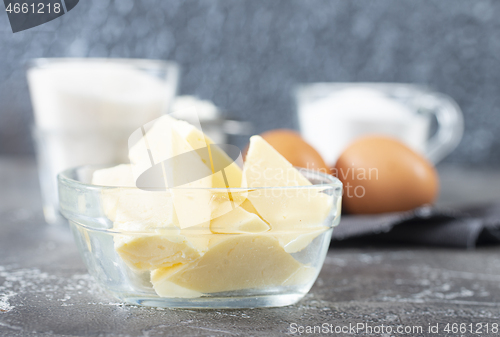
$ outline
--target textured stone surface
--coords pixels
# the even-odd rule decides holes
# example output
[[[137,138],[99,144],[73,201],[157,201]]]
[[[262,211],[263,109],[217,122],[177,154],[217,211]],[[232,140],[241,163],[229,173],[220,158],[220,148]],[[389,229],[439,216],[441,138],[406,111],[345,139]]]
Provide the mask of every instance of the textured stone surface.
[[[297,127],[290,91],[296,83],[320,81],[386,81],[419,83],[430,86],[455,98],[464,110],[466,127],[464,139],[459,148],[447,161],[483,165],[500,164],[500,138],[496,132],[500,127],[500,95],[500,42],[497,37],[500,33],[500,3],[492,0],[382,0],[368,1],[354,0],[270,1],[262,0],[234,1],[212,0],[203,1],[153,0],[83,0],[68,15],[28,31],[12,34],[5,13],[0,14],[0,153],[30,153],[32,149],[28,126],[32,120],[24,70],[25,63],[33,57],[124,57],[170,59],[179,62],[183,69],[181,93],[194,94],[213,101],[239,117],[256,123],[258,131],[279,127]]]
[[[43,223],[35,168],[31,159],[8,159],[0,156],[0,336],[54,336],[61,335],[84,336],[184,336],[277,336],[291,333],[290,324],[295,323],[305,326],[326,323],[338,326],[361,323],[373,326],[422,326],[424,333],[407,335],[420,336],[445,336],[443,330],[447,323],[500,323],[500,264],[498,247],[487,247],[471,251],[414,247],[331,248],[320,276],[310,293],[296,305],[283,308],[240,310],[170,310],[124,305],[100,290],[86,272],[66,228],[48,226]],[[487,190],[489,185],[483,182],[498,176],[498,172],[476,175],[473,182]],[[469,198],[448,199],[447,204],[475,201],[475,193],[468,193]],[[443,188],[446,195],[451,195],[451,185],[458,183],[445,178]],[[428,325],[440,325],[440,334],[427,333]],[[471,174],[455,169],[452,175],[458,180]],[[395,334],[372,334],[378,336],[402,336]],[[492,198],[498,198],[498,194],[487,191]],[[463,185],[465,190],[470,190],[468,185]],[[479,175],[485,180],[480,182]],[[474,336],[468,333],[463,336]]]

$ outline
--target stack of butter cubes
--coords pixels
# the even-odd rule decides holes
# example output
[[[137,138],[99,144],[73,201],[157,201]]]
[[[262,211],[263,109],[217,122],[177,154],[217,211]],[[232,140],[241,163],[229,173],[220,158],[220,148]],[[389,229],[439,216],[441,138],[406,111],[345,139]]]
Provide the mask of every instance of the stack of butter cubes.
[[[146,128],[141,128],[142,135],[129,149],[130,163],[95,171],[92,184],[113,187],[104,189],[101,196],[104,214],[112,223],[117,233],[114,237],[114,248],[124,263],[136,273],[149,273],[152,286],[160,297],[194,298],[215,293],[268,287],[304,284],[313,280],[319,271],[296,260],[293,255],[302,251],[317,237],[329,228],[328,219],[333,207],[333,198],[319,189],[313,188],[311,183],[281,155],[259,136],[252,136],[243,168],[193,125],[164,115]],[[163,180],[160,188],[145,188],[137,183],[143,175],[154,167]],[[201,178],[194,180],[188,178],[194,176]],[[213,167],[224,167],[217,171]]]

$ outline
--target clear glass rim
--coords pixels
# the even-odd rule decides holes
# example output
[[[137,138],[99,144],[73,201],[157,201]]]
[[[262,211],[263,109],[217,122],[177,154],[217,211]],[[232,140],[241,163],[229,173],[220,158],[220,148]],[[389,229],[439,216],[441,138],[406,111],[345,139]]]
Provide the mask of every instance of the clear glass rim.
[[[326,189],[332,189],[334,194],[334,199],[342,197],[342,183],[336,177],[316,171],[300,168],[296,168],[306,173],[306,177],[315,177],[323,183],[304,186],[265,187],[249,188],[176,188],[176,190],[207,191],[226,193],[229,191],[232,193],[239,192],[249,192],[257,190],[293,190],[316,191],[320,192]],[[73,224],[88,231],[95,231],[115,235],[177,235],[178,229],[174,228],[171,229],[162,227],[151,227],[145,230],[129,230],[110,228],[105,228],[88,224],[83,221],[86,217],[81,217],[77,216],[71,212],[67,214],[63,211],[64,216]],[[108,167],[112,167],[114,165],[95,166],[97,165],[84,165],[68,169],[58,174],[58,183],[64,185],[66,188],[78,191],[77,193],[94,192],[100,192],[113,189],[140,190],[136,187],[120,187],[93,185],[81,182],[71,178],[78,170],[86,168],[92,169]],[[192,230],[192,235],[201,237],[205,236],[224,235],[229,235],[233,236],[253,234],[251,233],[208,233],[202,232],[195,226]],[[327,230],[333,228],[338,224],[340,217],[340,212],[337,213],[332,220],[331,224],[323,225]],[[280,231],[278,232],[266,232],[255,235],[283,235],[292,233],[295,231]],[[330,215],[338,207],[334,204],[332,204]],[[307,227],[297,229],[297,233],[305,231]],[[165,192],[164,188],[157,192]],[[150,192],[155,193],[158,191],[151,191]],[[318,230],[322,227],[318,225]],[[102,221],[98,221],[103,225]],[[189,231],[189,228],[184,229]]]
[[[201,237],[244,236],[252,235],[257,236],[275,236],[293,234],[295,233],[300,234],[307,234],[313,231],[318,230],[327,231],[337,226],[339,222],[332,221],[332,225],[325,225],[314,227],[303,227],[298,230],[276,231],[269,231],[258,233],[245,232],[233,233],[218,233],[210,232],[212,233],[205,232],[196,225],[195,226],[182,229],[183,233],[179,233],[179,227],[174,227],[170,228],[166,227],[151,227],[146,230],[139,231],[137,230],[123,230],[111,228],[105,228],[93,227],[82,223],[74,219],[67,220],[75,225],[88,231],[104,233],[114,235],[134,236],[138,235],[145,236],[152,236],[161,235],[168,236],[185,235],[187,234],[196,237]],[[335,219],[340,218],[337,215]],[[190,234],[189,231],[193,231]]]
[[[129,128],[131,127],[126,127],[111,129],[106,127],[87,129],[77,128],[79,129],[70,129],[42,128],[33,123],[30,127],[33,135],[58,135],[79,136],[83,136],[91,134],[100,135],[104,130],[107,133],[117,133],[121,137],[120,132],[127,131],[130,133],[138,127]],[[206,120],[200,120],[201,126],[212,127],[216,127],[221,128],[223,133],[227,135],[237,135],[235,136],[252,135],[253,124],[249,122],[222,118]]]
[[[381,90],[398,90],[405,89],[417,93],[423,94],[442,95],[426,85],[400,82],[312,82],[310,83],[300,83],[295,86],[292,91],[295,97],[296,102],[305,101],[317,90],[320,89],[326,90],[327,89],[331,90],[356,87],[369,87]]]
[[[110,63],[144,67],[145,68],[169,70],[179,70],[179,64],[173,61],[167,60],[151,59],[129,58],[96,58],[74,57],[59,57],[57,58],[37,58],[31,59],[27,62],[26,67],[27,70],[37,68],[41,68],[54,65],[75,63],[100,64]]]
[[[424,91],[432,91],[432,89],[425,85],[411,83],[399,82],[311,82],[309,83],[299,83],[294,87],[295,91],[309,90],[314,87],[336,88],[349,87],[360,86],[364,86],[382,88],[388,89],[395,88],[406,88],[419,90]]]
[[[312,176],[321,181],[323,183],[301,186],[272,186],[268,187],[234,188],[173,188],[167,190],[190,190],[194,191],[198,190],[219,192],[223,193],[228,191],[233,192],[242,192],[260,190],[286,190],[298,190],[319,189],[323,189],[326,187],[338,188],[342,189],[342,184],[339,179],[331,175],[314,170],[296,167],[301,172],[306,172],[307,176]],[[57,175],[58,182],[67,186],[87,190],[106,190],[119,188],[125,190],[138,190],[138,187],[120,186],[108,186],[88,184],[71,178],[72,175],[83,168],[100,169],[113,167],[113,165],[83,165],[64,170]],[[152,192],[165,192],[166,190],[162,188]]]

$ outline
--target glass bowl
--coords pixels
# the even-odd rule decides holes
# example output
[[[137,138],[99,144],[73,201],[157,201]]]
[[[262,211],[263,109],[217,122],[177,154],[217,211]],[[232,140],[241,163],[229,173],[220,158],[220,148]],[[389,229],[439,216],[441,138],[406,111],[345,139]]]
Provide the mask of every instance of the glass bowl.
[[[298,302],[312,287],[324,262],[333,229],[340,222],[342,185],[337,178],[311,170],[298,169],[313,185],[296,187],[230,188],[230,204],[233,210],[221,212],[206,224],[181,229],[167,224],[169,201],[172,193],[181,193],[189,198],[209,193],[212,201],[221,205],[220,196],[227,195],[228,189],[172,189],[165,191],[145,191],[137,188],[96,186],[90,184],[93,172],[103,167],[84,166],[65,170],[58,175],[60,207],[62,213],[68,220],[80,253],[90,273],[101,287],[119,299],[130,304],[174,308],[245,308],[286,306]],[[253,207],[245,201],[259,199],[270,205],[279,227],[255,215],[250,216],[266,228],[247,227],[233,215]],[[198,212],[206,205],[201,205],[192,212]]]

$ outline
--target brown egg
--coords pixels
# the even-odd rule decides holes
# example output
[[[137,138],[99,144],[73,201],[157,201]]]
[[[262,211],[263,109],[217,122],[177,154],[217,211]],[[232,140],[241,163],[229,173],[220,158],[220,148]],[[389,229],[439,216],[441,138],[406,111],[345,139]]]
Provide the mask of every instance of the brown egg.
[[[261,137],[271,145],[293,165],[299,167],[318,170],[324,173],[329,173],[329,169],[320,154],[300,136],[298,132],[286,129],[277,129],[262,133]]]
[[[388,212],[407,211],[422,205],[434,202],[438,193],[439,185],[437,172],[431,163],[426,159],[396,139],[380,136],[370,136],[358,140],[351,144],[341,155],[332,171],[344,184],[343,206],[347,212],[357,214],[371,214]]]

